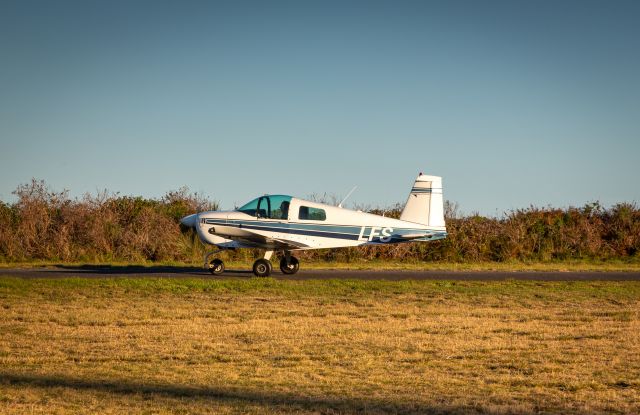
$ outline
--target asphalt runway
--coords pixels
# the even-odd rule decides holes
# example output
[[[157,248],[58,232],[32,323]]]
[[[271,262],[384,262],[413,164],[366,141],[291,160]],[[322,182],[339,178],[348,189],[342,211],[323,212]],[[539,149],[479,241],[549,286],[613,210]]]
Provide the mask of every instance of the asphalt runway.
[[[306,280],[344,279],[397,281],[402,280],[450,280],[473,281],[517,280],[552,281],[640,281],[640,272],[636,271],[624,272],[603,272],[593,271],[581,272],[531,271],[449,271],[427,270],[322,270],[318,269],[308,270],[301,269],[296,275],[285,275],[275,268],[272,277],[277,279]],[[70,277],[91,278],[125,277],[136,278],[158,277],[163,278],[197,278],[220,279],[242,279],[255,277],[250,270],[236,269],[226,270],[222,276],[214,276],[199,267],[175,267],[161,266],[155,267],[121,266],[59,266],[57,267],[25,268],[0,268],[0,276],[10,276],[24,278],[66,278]]]

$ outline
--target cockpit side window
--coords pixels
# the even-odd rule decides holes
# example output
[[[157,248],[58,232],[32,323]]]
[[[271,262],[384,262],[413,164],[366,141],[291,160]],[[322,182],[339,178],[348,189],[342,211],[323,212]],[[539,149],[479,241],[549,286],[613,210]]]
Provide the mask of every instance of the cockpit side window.
[[[290,196],[278,195],[269,196],[271,204],[271,212],[269,218],[274,219],[280,219],[287,220],[289,215],[289,209],[291,198]]]
[[[300,206],[299,211],[299,220],[313,220],[322,221],[326,220],[326,213],[324,209],[317,208],[305,206]]]

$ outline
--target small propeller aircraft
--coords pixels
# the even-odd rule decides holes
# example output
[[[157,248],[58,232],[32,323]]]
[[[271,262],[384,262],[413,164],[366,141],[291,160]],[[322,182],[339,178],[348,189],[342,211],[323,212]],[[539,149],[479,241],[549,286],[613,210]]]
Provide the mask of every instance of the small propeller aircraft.
[[[412,188],[400,219],[395,219],[363,212],[315,202],[279,194],[261,196],[232,211],[210,211],[193,214],[180,219],[183,225],[195,229],[201,241],[215,246],[219,249],[206,253],[203,264],[214,275],[223,274],[225,267],[223,261],[217,258],[210,260],[212,256],[226,249],[247,248],[260,248],[266,251],[264,257],[256,260],[253,266],[253,273],[259,277],[269,276],[272,271],[271,257],[276,250],[284,253],[279,266],[283,274],[295,274],[299,269],[299,261],[292,255],[294,251],[367,245],[378,245],[443,239],[447,236],[443,210],[442,177],[419,174]]]

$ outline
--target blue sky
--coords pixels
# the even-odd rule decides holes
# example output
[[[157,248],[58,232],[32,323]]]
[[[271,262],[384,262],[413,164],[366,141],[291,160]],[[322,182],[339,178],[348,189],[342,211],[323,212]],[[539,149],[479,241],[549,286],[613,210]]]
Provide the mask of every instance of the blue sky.
[[[285,193],[302,196],[324,192],[344,195],[355,185],[359,185],[350,202],[377,207],[404,201],[418,171],[444,176],[445,197],[459,203],[463,211],[497,214],[509,209],[537,205],[569,206],[599,200],[606,205],[622,201],[640,201],[640,20],[640,1],[486,1],[288,2],[4,1],[0,15],[0,200],[11,201],[15,187],[34,178],[43,179],[54,189],[69,189],[74,196],[103,189],[153,198],[184,185],[221,202],[226,209],[264,193]]]

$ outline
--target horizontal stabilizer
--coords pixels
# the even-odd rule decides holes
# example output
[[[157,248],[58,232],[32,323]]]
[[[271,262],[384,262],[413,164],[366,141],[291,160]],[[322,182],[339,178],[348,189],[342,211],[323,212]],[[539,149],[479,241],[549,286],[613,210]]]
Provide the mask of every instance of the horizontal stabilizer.
[[[428,237],[432,235],[431,233],[413,233],[415,234],[410,234],[394,235],[391,237],[395,238],[407,240],[411,240],[416,239]]]

